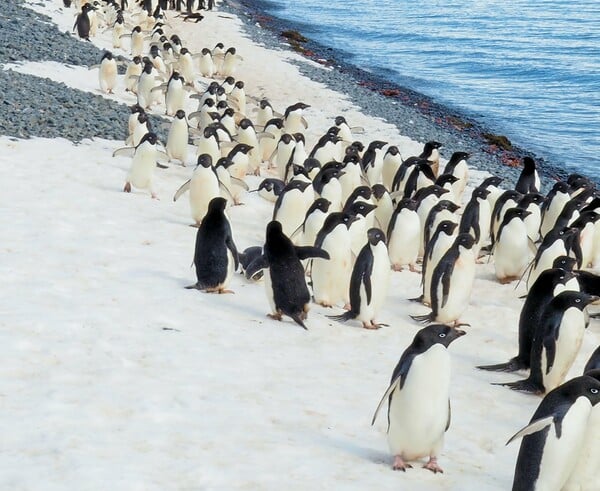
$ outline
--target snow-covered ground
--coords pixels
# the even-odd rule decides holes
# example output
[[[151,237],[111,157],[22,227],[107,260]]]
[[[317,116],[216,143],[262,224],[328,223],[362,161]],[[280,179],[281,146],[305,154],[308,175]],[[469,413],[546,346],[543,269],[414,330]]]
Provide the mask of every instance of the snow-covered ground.
[[[452,422],[439,463],[446,472],[439,476],[418,467],[402,474],[391,471],[385,436],[385,416],[372,427],[369,422],[397,361],[419,328],[407,315],[426,311],[406,299],[419,295],[420,275],[409,272],[394,273],[387,301],[378,319],[391,325],[378,331],[361,330],[358,323],[339,324],[326,318],[327,310],[313,305],[304,331],[288,319],[280,323],[266,317],[269,308],[262,284],[250,283],[237,274],[231,285],[235,295],[210,295],[182,288],[196,280],[191,265],[196,229],[191,228],[187,200],[171,201],[174,193],[192,171],[176,165],[155,171],[159,201],[142,192],[122,193],[129,158],[110,156],[123,141],[18,140],[0,137],[0,179],[2,183],[1,246],[0,345],[4,347],[0,372],[0,490],[305,490],[317,487],[326,489],[503,490],[510,488],[519,443],[505,447],[506,440],[529,420],[540,399],[489,384],[516,379],[520,376],[477,371],[475,365],[505,361],[516,353],[516,333],[523,289],[495,282],[492,264],[479,264],[471,303],[462,320],[471,324],[467,335],[452,345]],[[170,21],[193,52],[220,41],[237,48],[244,59],[238,73],[252,96],[267,96],[278,110],[300,99],[308,104],[309,144],[342,113],[352,125],[365,126],[364,142],[377,137],[400,145],[407,154],[419,152],[422,144],[401,137],[390,124],[363,115],[342,96],[300,76],[296,68],[285,61],[289,54],[252,44],[241,32],[241,21],[211,13],[199,25]],[[273,205],[250,193],[229,214],[238,248],[262,244]],[[53,78],[88,91],[97,88],[97,71],[47,64],[28,64],[15,69]],[[600,340],[600,328],[593,320],[571,375],[577,375]],[[63,31],[72,27],[72,11],[60,10],[61,0],[51,0],[43,7]],[[111,48],[109,32],[92,40],[100,47]],[[121,84],[112,98],[131,104]],[[261,179],[248,177],[251,188]]]

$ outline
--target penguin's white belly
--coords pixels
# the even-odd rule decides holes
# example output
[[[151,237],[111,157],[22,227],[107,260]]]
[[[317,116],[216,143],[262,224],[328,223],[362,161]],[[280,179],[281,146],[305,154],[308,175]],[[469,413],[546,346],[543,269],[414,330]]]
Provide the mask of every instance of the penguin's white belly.
[[[168,135],[166,147],[167,153],[170,158],[179,160],[183,163],[185,163],[187,159],[188,149],[188,130],[187,123],[184,118],[183,120],[175,120],[172,124]]]
[[[210,55],[205,55],[200,58],[199,65],[199,70],[201,75],[205,77],[212,77],[214,70],[214,64],[212,59]]]
[[[450,358],[446,348],[438,343],[424,353],[416,356],[411,365],[406,380],[402,389],[397,388],[393,391],[389,415],[388,443],[392,454],[399,455],[405,460],[411,460],[431,456],[436,457],[441,450],[449,415]]]
[[[398,266],[411,265],[415,265],[421,244],[420,223],[418,216],[414,211],[403,209],[397,217],[395,225],[388,238],[389,248],[388,246],[389,255],[392,265]]]
[[[179,81],[177,86],[169,87],[167,92],[165,101],[166,107],[166,111],[167,115],[173,115],[179,110],[185,110],[185,91],[182,85]]]
[[[205,154],[210,155],[212,160],[213,164],[215,164],[221,156],[221,151],[218,143],[215,138],[206,138],[202,137],[197,140],[197,150],[196,155],[199,156]]]
[[[194,175],[190,183],[189,196],[190,209],[192,218],[196,223],[200,223],[206,214],[208,209],[208,205],[212,199],[220,195],[219,184],[217,179],[210,169],[197,175]]]
[[[540,463],[540,472],[533,491],[540,491],[561,490],[575,467],[585,438],[587,422],[591,409],[591,404],[587,398],[579,397],[572,405],[562,420],[562,430],[560,440],[556,436],[554,425],[549,428]]]
[[[540,227],[542,236],[545,236],[554,226],[559,216],[567,202],[569,201],[570,197],[567,193],[561,194],[555,197],[543,217],[541,227]]]
[[[154,170],[156,163],[156,152],[154,148],[146,149],[139,147],[134,155],[127,180],[135,187],[143,189],[151,189]]]
[[[551,269],[553,263],[556,258],[562,255],[568,255],[562,240],[556,240],[552,245],[543,252],[536,267],[533,268],[528,279],[527,284],[529,289],[535,282],[535,281],[540,274],[547,269]]]
[[[340,183],[342,187],[342,200],[345,202],[355,189],[361,185],[361,171],[359,166],[354,164],[348,164],[344,169],[346,173],[339,178]]]
[[[304,225],[304,230],[301,241],[302,245],[307,246],[314,246],[317,234],[321,229],[328,214],[321,212],[314,212],[309,216]]]
[[[144,34],[133,33],[131,39],[131,53],[132,57],[139,56],[143,55],[144,47]]]
[[[141,66],[132,64],[128,66],[125,76],[125,84],[127,89],[132,92],[137,93],[137,79],[141,74],[142,70]]]
[[[564,382],[565,378],[575,359],[581,345],[585,329],[584,313],[575,307],[571,307],[564,312],[556,345],[555,356],[552,368],[548,374],[546,361],[547,353],[544,347],[542,355],[542,359],[543,381],[546,392],[550,391]]]
[[[153,75],[147,75],[144,73],[140,76],[137,88],[138,104],[144,108],[147,108],[151,106],[153,102],[153,98],[151,90],[154,86],[155,82]]]
[[[349,303],[349,288],[352,269],[351,258],[351,243],[348,231],[344,225],[338,225],[323,241],[322,248],[329,253],[330,259],[325,261],[321,260],[314,260],[312,268],[312,273],[313,291],[315,299],[318,303],[323,303],[329,305],[334,305],[340,302]]]
[[[179,64],[179,68],[182,75],[187,84],[192,84],[194,80],[194,74],[193,59],[187,54],[180,57]]]
[[[361,282],[360,295],[361,303],[357,319],[363,322],[370,322],[374,320],[381,308],[386,298],[391,273],[389,257],[386,245],[380,241],[375,247],[371,247],[373,258],[373,266],[371,276],[371,301],[367,302],[366,290]]]
[[[368,224],[364,216],[358,216],[356,221],[352,223],[349,230],[350,230],[352,245],[352,251],[357,257],[362,248],[367,242],[367,234]]]
[[[441,281],[438,286],[437,293],[440,307],[437,314],[436,321],[444,323],[450,323],[458,320],[461,315],[467,307],[469,302],[475,275],[475,257],[473,251],[462,251],[456,262],[450,280],[450,286],[447,300],[444,306],[442,306],[442,289]]]
[[[393,204],[391,199],[387,193],[377,203],[377,207],[375,211],[375,215],[377,223],[377,226],[387,233],[392,214],[393,214]]]
[[[99,81],[102,92],[112,91],[116,84],[117,72],[117,67],[115,61],[111,62],[104,62],[101,64],[99,76],[100,80]]]
[[[282,224],[283,233],[289,237],[302,223],[306,212],[305,201],[303,194],[298,190],[292,190],[287,192],[283,199],[280,207],[277,211],[275,218],[278,221]]]
[[[593,258],[594,245],[595,225],[592,223],[587,223],[583,229],[580,233],[580,244],[582,255],[582,268],[586,268],[592,262]]]
[[[494,254],[494,261],[496,276],[500,280],[511,277],[519,277],[523,272],[529,261],[529,249],[527,231],[524,223],[521,220],[515,219],[508,223],[503,229],[500,239],[496,242]]]
[[[598,473],[600,469],[600,406],[596,405],[592,409],[587,422],[586,435],[576,464],[566,484],[562,489],[565,491],[600,491],[600,478]]]
[[[302,118],[301,114],[296,114],[298,113],[291,112],[285,120],[284,123],[284,129],[285,133],[293,134],[296,133],[304,133],[304,126],[302,122]]]
[[[533,241],[536,242],[540,236],[541,214],[539,206],[534,205],[528,207],[528,211],[532,214],[524,218],[524,222],[526,227],[528,237]]]
[[[341,185],[337,179],[333,179],[324,186],[322,190],[321,197],[327,199],[331,204],[329,208],[329,212],[338,212],[342,210],[342,190]]]

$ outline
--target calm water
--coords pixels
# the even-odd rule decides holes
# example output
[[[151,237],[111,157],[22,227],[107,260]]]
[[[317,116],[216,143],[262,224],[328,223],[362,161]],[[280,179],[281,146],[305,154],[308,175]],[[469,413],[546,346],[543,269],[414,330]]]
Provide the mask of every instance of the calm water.
[[[510,138],[515,143],[538,154],[556,165],[581,171],[600,180],[600,161],[597,155],[600,144],[600,0],[515,0],[443,1],[423,0],[419,2],[400,0],[273,0],[272,15],[298,23],[300,30],[308,36],[347,55],[352,63],[428,95],[438,101],[459,109]]]

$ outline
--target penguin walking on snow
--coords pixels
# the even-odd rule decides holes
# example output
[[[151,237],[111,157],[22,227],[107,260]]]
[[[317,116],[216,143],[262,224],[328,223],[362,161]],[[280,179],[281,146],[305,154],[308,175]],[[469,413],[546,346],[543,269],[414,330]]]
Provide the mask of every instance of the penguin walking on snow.
[[[283,233],[281,225],[278,221],[271,221],[267,226],[264,253],[249,265],[246,271],[246,277],[252,277],[259,271],[265,269],[270,270],[265,275],[265,288],[272,313],[267,315],[272,319],[281,320],[284,314],[290,317],[298,324],[306,330],[304,322],[307,316],[310,296],[305,280],[304,269],[300,261],[305,259],[314,258],[329,259],[329,254],[321,249],[309,246],[301,247],[295,246],[287,236]]]
[[[202,290],[209,293],[234,293],[226,289],[234,272],[238,266],[238,253],[232,235],[230,224],[225,214],[226,200],[218,196],[210,202],[207,213],[197,231],[194,258],[197,280],[195,284],[185,288]]]
[[[560,491],[566,483],[575,467],[586,435],[588,420],[593,407],[600,402],[600,381],[588,376],[581,376],[573,379],[555,389],[546,395],[535,412],[529,424],[513,436],[507,444],[518,438],[523,437],[516,464],[512,491],[531,491],[535,490]],[[597,469],[594,478],[597,479]]]
[[[361,250],[357,258],[351,275],[349,296],[351,309],[345,313],[337,316],[330,316],[330,318],[343,322],[352,319],[357,319],[361,321],[365,329],[377,329],[386,324],[376,323],[374,319],[382,306],[386,296],[391,272],[389,257],[385,241],[385,235],[380,229],[372,228],[367,231],[368,242]]]
[[[443,472],[436,461],[442,449],[444,436],[450,425],[451,416],[449,394],[451,364],[447,348],[454,340],[464,335],[465,331],[440,324],[433,324],[420,330],[402,355],[392,374],[391,381],[376,410],[372,420],[373,424],[381,407],[388,399],[388,441],[391,452],[394,456],[393,469],[404,471],[412,466],[406,462],[428,456],[429,460],[423,467],[435,473]]]

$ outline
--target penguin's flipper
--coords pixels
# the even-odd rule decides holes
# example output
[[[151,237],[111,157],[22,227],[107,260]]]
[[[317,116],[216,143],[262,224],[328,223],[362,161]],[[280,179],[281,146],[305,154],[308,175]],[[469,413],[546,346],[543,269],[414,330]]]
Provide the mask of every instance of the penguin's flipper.
[[[350,131],[355,134],[363,134],[365,133],[365,129],[366,128],[357,126],[358,127],[350,127]]]
[[[156,167],[163,169],[168,169],[169,167],[169,166],[162,164],[158,162],[156,162]]]
[[[165,92],[167,88],[167,84],[162,84],[160,85],[155,87],[151,89],[151,92]]]
[[[534,241],[529,237],[528,238],[528,247],[530,251],[533,254],[534,258],[537,253],[537,247]]]
[[[552,424],[554,420],[554,416],[552,414],[551,416],[545,417],[532,422],[522,429],[516,433],[507,441],[506,445],[510,444],[513,441],[518,438],[533,434],[543,430]]]
[[[113,152],[112,157],[120,156],[133,157],[135,153],[135,147],[123,147],[118,149]]]
[[[402,375],[398,375],[391,383],[383,395],[374,413],[371,424],[373,426],[375,422],[377,416],[384,403],[389,397],[393,391],[399,386]]]
[[[188,120],[189,120],[193,119],[198,118],[201,116],[201,112],[199,111],[194,111],[188,115]],[[190,98],[192,97],[194,96],[190,96]]]
[[[89,65],[88,70],[92,70],[95,69],[100,68],[100,64],[95,64],[90,66]]]
[[[243,180],[232,176],[230,177],[232,184],[234,184],[242,188],[246,191],[249,191],[249,187],[247,183]]]
[[[311,246],[296,246],[295,248],[297,256],[300,260],[304,260],[310,258],[315,258],[330,259],[329,253],[323,249]]]
[[[265,138],[271,139],[275,139],[275,135],[269,132],[267,132],[261,131],[263,132],[259,132],[255,135],[260,139]]]
[[[231,230],[228,236],[225,241],[225,243],[227,247],[230,251],[231,252],[234,259],[234,271],[237,271],[239,264],[239,255],[231,234]]]
[[[477,366],[475,367],[482,370],[491,371],[508,372],[512,372],[527,368],[517,357],[515,357],[507,362],[498,364],[490,365]]]
[[[245,275],[247,279],[254,279],[254,276],[259,272],[269,267],[269,264],[266,256],[264,254],[259,256],[250,263],[246,269],[246,273]]]
[[[301,121],[305,129],[308,129],[308,123],[304,117],[303,115],[301,118]]]
[[[174,195],[173,200],[174,202],[178,200],[185,192],[189,190],[191,181],[191,179],[188,179],[176,192]]]
[[[451,406],[450,399],[448,399],[448,416],[446,425],[445,430],[446,432],[449,428],[451,423]]]

